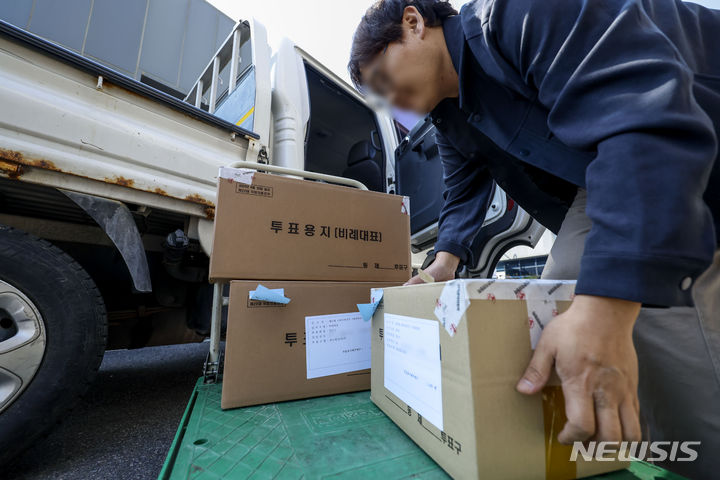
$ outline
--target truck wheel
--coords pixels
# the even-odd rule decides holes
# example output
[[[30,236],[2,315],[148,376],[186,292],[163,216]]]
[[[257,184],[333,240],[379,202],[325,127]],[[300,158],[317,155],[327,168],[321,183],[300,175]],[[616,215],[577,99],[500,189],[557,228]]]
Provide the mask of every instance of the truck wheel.
[[[76,402],[87,389],[98,369],[104,352],[107,332],[107,321],[104,303],[95,284],[83,268],[69,256],[48,242],[0,224],[0,465],[12,460],[27,446],[50,429]]]

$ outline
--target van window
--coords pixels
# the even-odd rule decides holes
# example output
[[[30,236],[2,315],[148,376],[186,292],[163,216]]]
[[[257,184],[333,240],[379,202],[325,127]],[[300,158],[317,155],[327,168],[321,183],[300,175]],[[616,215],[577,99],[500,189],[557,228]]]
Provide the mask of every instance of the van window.
[[[305,148],[306,152],[305,170],[355,179],[366,185],[369,189],[382,192],[386,190],[384,153],[374,112],[366,105],[349,94],[319,72],[306,62],[305,66],[309,93],[310,115]]]

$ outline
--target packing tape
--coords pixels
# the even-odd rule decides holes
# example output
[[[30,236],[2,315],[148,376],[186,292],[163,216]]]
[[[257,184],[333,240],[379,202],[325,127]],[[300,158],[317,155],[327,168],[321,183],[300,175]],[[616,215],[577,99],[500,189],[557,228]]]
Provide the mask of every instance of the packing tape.
[[[252,169],[238,168],[224,167],[220,167],[218,177],[224,179],[244,184],[251,185],[253,181],[256,171]]]
[[[418,269],[418,274],[417,276],[426,283],[435,283],[435,280],[433,276],[422,269]]]
[[[402,197],[401,209],[401,213],[410,216],[410,199],[407,195]]]
[[[467,287],[465,282],[461,280],[454,280],[448,282],[443,288],[440,296],[436,301],[436,305],[434,311],[435,315],[451,337],[453,337],[462,318],[470,303],[467,297]]]
[[[370,321],[378,307],[383,297],[384,293],[383,288],[372,288],[371,291],[371,302],[366,304],[356,304],[359,311],[364,321]]]
[[[265,301],[275,303],[284,304],[288,304],[291,300],[285,296],[283,288],[275,289],[269,289],[260,284],[259,283],[255,290],[251,290],[249,293],[249,298],[252,300]]]
[[[565,411],[564,397],[561,386],[552,385],[544,387],[541,394],[545,435],[546,480],[560,480],[575,479],[577,475],[576,462],[569,461],[573,446],[560,444],[557,439],[557,435],[562,429],[567,419]]]
[[[454,336],[456,329],[469,305],[471,300],[525,300],[527,308],[529,332],[532,350],[536,347],[544,327],[558,314],[557,301],[571,301],[574,295],[574,281],[542,280],[526,281],[518,284],[517,280],[481,279],[471,280],[454,280],[447,282],[436,302],[435,315],[447,330],[450,336]]]
[[[371,302],[373,303],[361,304],[356,304],[359,311],[364,321],[370,321],[372,318],[380,302]]]

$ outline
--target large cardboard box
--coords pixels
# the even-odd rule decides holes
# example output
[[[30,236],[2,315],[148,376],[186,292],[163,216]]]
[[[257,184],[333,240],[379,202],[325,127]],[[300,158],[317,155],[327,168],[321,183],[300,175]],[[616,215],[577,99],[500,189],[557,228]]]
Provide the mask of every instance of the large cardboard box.
[[[373,317],[372,354],[372,400],[448,473],[458,479],[487,478],[518,479],[572,479],[627,467],[621,462],[586,462],[579,456],[577,462],[569,462],[572,447],[558,444],[556,437],[565,422],[564,401],[557,379],[541,395],[525,396],[515,391],[515,386],[525,369],[544,326],[569,306],[574,288],[574,282],[495,280],[456,280],[450,282],[384,289],[383,299]]]
[[[403,282],[409,280],[411,271],[410,248],[409,199],[405,197],[262,173],[246,169],[221,168],[219,176],[213,247],[210,264],[210,280],[244,279]]]
[[[369,303],[372,288],[399,284],[395,283],[263,281],[262,286],[272,290],[283,289],[283,295],[291,301],[286,304],[251,299],[250,292],[257,290],[258,281],[232,281],[230,285],[230,301],[229,305],[221,407],[225,409],[244,406],[370,389],[370,320],[364,321],[358,311],[357,304]]]

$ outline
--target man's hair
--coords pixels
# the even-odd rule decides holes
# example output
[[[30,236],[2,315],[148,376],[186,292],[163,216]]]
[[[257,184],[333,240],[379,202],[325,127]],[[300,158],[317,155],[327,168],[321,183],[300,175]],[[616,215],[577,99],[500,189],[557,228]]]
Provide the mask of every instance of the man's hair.
[[[403,13],[406,7],[411,6],[415,7],[422,16],[426,25],[430,27],[441,26],[445,18],[458,13],[448,0],[378,0],[367,10],[354,34],[348,69],[352,80],[356,87],[360,87],[361,83],[360,67],[363,67],[385,49],[388,44],[400,40],[402,36],[402,23]]]

